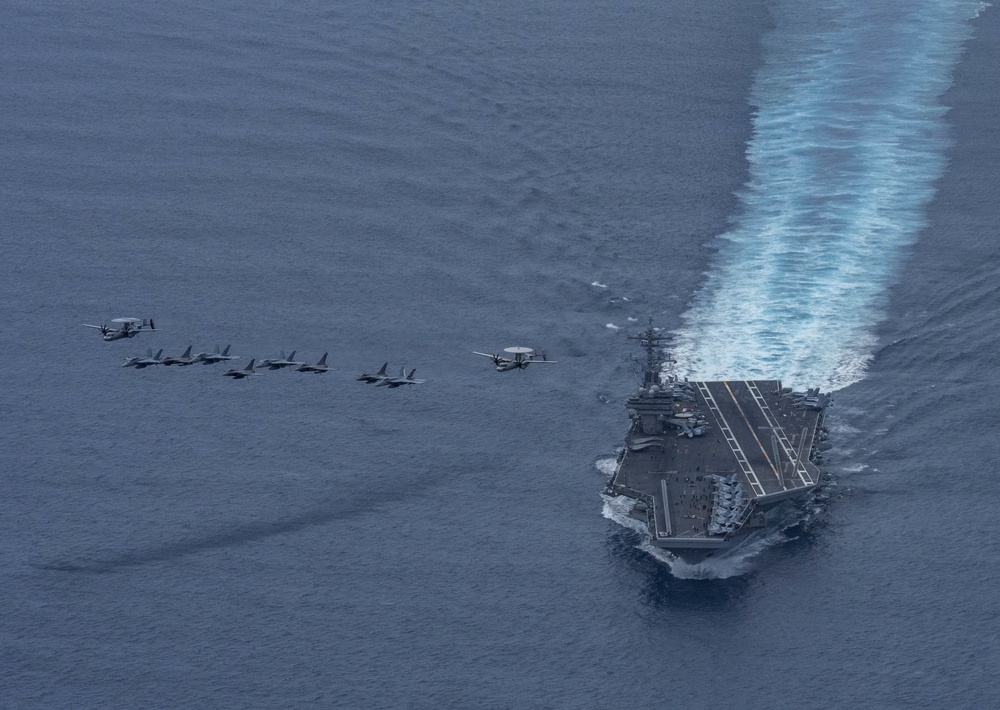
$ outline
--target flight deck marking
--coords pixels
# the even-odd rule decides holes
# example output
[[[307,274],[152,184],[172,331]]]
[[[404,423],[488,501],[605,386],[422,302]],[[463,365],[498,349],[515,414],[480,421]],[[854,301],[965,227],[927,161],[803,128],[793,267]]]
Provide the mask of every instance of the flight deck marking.
[[[757,404],[774,433],[790,462],[795,462],[795,472],[805,486],[813,484],[812,478],[802,462],[797,459],[797,452],[792,446],[783,429],[778,423],[766,401],[753,381],[748,381],[746,383]],[[806,475],[810,476],[807,481]]]
[[[725,438],[753,489],[757,496],[765,495],[764,489],[743,451],[716,402],[706,383],[702,382],[694,382],[715,417]]]
[[[729,385],[727,380],[723,383],[743,419],[746,424],[748,429],[759,447],[765,459],[780,483],[782,482],[782,478],[777,468],[764,448],[753,427],[746,415]]]

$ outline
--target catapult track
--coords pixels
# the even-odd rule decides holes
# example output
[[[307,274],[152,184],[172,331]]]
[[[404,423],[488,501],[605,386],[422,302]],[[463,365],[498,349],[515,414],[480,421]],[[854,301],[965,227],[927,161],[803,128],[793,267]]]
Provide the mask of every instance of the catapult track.
[[[660,384],[658,374],[645,383],[656,382],[626,402],[633,420],[615,471],[605,492],[635,500],[631,515],[646,524],[652,543],[692,560],[728,546],[753,529],[766,525],[766,511],[781,501],[806,494],[820,483],[820,471],[810,458],[817,456],[816,443],[822,436],[823,411],[827,403],[817,392],[791,393],[776,380],[693,382]]]

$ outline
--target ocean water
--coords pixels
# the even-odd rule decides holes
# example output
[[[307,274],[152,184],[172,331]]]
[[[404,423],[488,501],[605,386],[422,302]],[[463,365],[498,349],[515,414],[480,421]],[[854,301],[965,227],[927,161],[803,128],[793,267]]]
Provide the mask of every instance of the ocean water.
[[[997,537],[991,483],[998,458],[997,216],[1000,22],[996,10],[975,2],[624,2],[394,3],[164,2],[148,5],[102,0],[91,4],[6,2],[0,29],[3,258],[0,262],[7,381],[0,402],[0,708],[256,707],[461,708],[665,707],[991,707],[997,694]],[[733,558],[711,579],[688,579],[644,548],[642,536],[602,516],[604,475],[628,423],[620,402],[636,384],[625,335],[649,318],[677,333],[679,359],[696,375],[759,373],[837,389],[827,492],[788,527]],[[151,348],[208,350],[218,342],[247,360],[293,349],[339,369],[321,376],[278,372],[234,383],[214,367],[120,369],[122,358]],[[519,344],[545,349],[558,365],[501,375],[472,353]],[[162,332],[108,344],[79,324],[152,315]],[[391,392],[352,380],[387,360],[429,382]]]

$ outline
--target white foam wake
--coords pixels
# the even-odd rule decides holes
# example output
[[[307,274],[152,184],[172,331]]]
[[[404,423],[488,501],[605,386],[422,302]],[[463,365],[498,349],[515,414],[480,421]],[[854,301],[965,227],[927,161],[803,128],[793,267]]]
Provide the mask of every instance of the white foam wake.
[[[822,513],[823,508],[808,501],[802,506],[787,503],[770,513],[768,526],[750,534],[730,547],[701,562],[693,564],[686,562],[668,551],[653,545],[644,524],[630,516],[629,512],[634,502],[623,496],[613,497],[602,495],[604,503],[602,515],[621,526],[636,531],[641,537],[636,547],[668,566],[672,575],[680,579],[724,579],[749,573],[754,569],[754,563],[763,551],[789,540],[789,529],[799,526],[809,526]]]
[[[948,135],[940,99],[971,30],[969,20],[981,11],[984,3],[967,0],[920,0],[902,5],[888,0],[837,0],[821,5],[785,0],[774,10],[777,26],[766,40],[764,64],[755,77],[752,100],[757,109],[747,153],[751,176],[740,197],[741,213],[732,230],[720,236],[720,252],[676,335],[675,353],[687,376],[705,379],[780,378],[788,385],[838,389],[862,378],[875,346],[873,328],[881,318],[885,293],[896,272],[901,254],[925,225],[925,209],[944,166]]]

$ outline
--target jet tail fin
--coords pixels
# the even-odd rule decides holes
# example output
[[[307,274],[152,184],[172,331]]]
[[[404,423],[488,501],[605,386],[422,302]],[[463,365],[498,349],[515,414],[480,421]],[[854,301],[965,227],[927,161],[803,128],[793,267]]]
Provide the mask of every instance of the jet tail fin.
[[[223,350],[221,354],[224,355],[228,355],[231,345],[229,344],[227,344],[226,348]]]
[[[182,355],[181,357],[184,358],[189,358],[191,355],[192,345],[189,345]]]
[[[385,362],[381,367],[376,374],[378,376],[385,376],[387,368],[388,362]]]
[[[318,362],[317,365],[325,366],[328,354],[329,353],[324,353],[324,354]]]
[[[250,360],[250,361],[245,369],[247,372],[251,372],[254,370],[255,358]]]
[[[413,368],[406,377],[406,379],[413,379],[415,373],[417,368]]]

